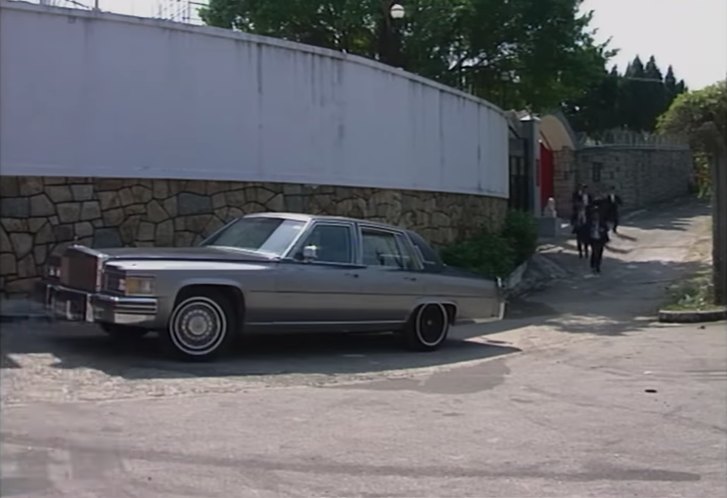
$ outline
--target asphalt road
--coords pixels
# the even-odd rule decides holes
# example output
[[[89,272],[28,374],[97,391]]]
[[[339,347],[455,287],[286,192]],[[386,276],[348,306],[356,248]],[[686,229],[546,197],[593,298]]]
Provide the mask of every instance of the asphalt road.
[[[90,328],[29,323],[2,324],[2,395],[0,495],[20,497],[266,497],[289,496],[340,497],[718,497],[727,492],[727,345],[725,323],[683,326],[661,325],[652,321],[667,282],[691,271],[700,263],[689,261],[689,248],[704,222],[705,207],[690,203],[631,219],[606,255],[601,277],[591,277],[568,243],[554,248],[546,256],[569,270],[568,276],[548,290],[514,302],[508,319],[500,323],[459,329],[444,349],[433,353],[403,353],[389,337],[280,337],[243,341],[230,358],[216,364],[192,365],[164,360],[152,338],[123,348]]]

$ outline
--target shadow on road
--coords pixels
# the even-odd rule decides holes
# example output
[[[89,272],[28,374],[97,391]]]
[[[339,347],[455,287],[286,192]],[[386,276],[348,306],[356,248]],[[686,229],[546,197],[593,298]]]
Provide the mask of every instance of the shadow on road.
[[[611,234],[612,240],[604,254],[601,274],[595,275],[591,272],[588,258],[578,259],[573,240],[564,238],[556,242],[543,256],[562,269],[566,276],[548,288],[514,301],[510,308],[511,326],[546,326],[562,332],[572,333],[616,336],[635,332],[647,326],[653,327],[658,310],[664,303],[668,286],[677,280],[711,268],[707,262],[684,260],[697,236],[674,234],[673,230],[685,230],[695,227],[695,221],[710,214],[709,205],[697,200],[689,200],[683,204],[671,206],[663,211],[657,210],[623,224],[617,234]],[[498,328],[506,326],[506,322],[492,326]],[[661,233],[650,231],[657,229],[665,231]]]
[[[39,324],[31,329],[4,327],[2,337],[3,368],[17,368],[22,367],[7,355],[17,354],[50,354],[59,360],[52,366],[63,369],[90,368],[127,379],[272,375],[297,374],[357,374],[454,364],[519,352],[518,348],[479,341],[452,339],[439,351],[426,353],[405,351],[397,338],[390,334],[349,335],[345,334],[281,334],[241,338],[228,355],[211,363],[193,363],[170,360],[161,353],[154,335],[129,343],[114,341],[93,325],[81,324]]]
[[[635,217],[624,220],[619,227],[638,226],[639,230],[674,230],[687,231],[694,217],[699,216],[706,216],[711,214],[711,208],[708,203],[695,197],[682,197],[660,204],[651,206],[647,208],[646,213]]]

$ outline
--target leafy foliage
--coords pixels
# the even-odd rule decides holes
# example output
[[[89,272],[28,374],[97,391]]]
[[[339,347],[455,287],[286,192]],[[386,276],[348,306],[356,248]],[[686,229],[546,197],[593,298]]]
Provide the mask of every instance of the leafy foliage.
[[[727,197],[727,81],[722,81],[700,90],[682,94],[676,98],[669,109],[658,119],[658,129],[663,133],[679,134],[688,137],[696,157],[704,161],[703,166],[710,165],[712,183],[713,230],[712,267],[713,271],[712,280],[714,287],[713,297],[715,304],[727,305],[727,205],[725,201]]]
[[[696,150],[705,152],[717,148],[727,148],[727,81],[722,81],[699,90],[681,94],[674,101],[666,112],[659,117],[657,127],[660,132],[683,135],[689,138],[691,146]]]
[[[530,214],[523,211],[514,210],[510,210],[506,217],[504,227],[501,234],[509,243],[509,245],[514,249],[515,265],[518,265],[523,262],[536,250],[537,244],[537,227],[534,219]]]
[[[727,150],[727,82],[723,81],[696,91],[680,94],[674,101],[669,109],[658,118],[657,130],[662,133],[682,136],[688,139],[694,154],[695,166],[695,174],[700,196],[705,196],[711,185],[711,178],[709,172],[709,164],[711,156],[719,149]]]
[[[492,233],[483,228],[475,237],[452,245],[442,249],[441,254],[442,259],[446,264],[454,267],[467,269],[488,277],[506,276],[516,267],[515,262],[514,248],[510,245],[508,240],[496,233]]]
[[[488,277],[504,277],[510,274],[518,265],[526,260],[535,251],[537,243],[537,229],[534,220],[530,214],[518,211],[510,211],[506,218],[504,226],[500,232],[493,232],[483,227],[476,235],[468,239],[454,243],[441,251],[442,260],[450,266],[468,269]]]
[[[409,0],[405,1],[406,17],[400,21],[392,21],[388,16],[389,0],[210,0],[209,6],[200,10],[201,18],[210,25],[277,37],[355,54],[400,66],[412,72],[467,91],[507,107],[542,110],[558,106],[564,99],[582,95],[590,85],[598,81],[605,63],[611,53],[604,44],[596,44],[588,27],[592,13],[578,13],[582,0]]]
[[[596,138],[611,130],[618,129],[626,129],[639,132],[650,132],[655,130],[658,117],[667,110],[676,97],[686,91],[686,86],[683,80],[677,82],[672,66],[668,67],[667,74],[663,75],[654,57],[650,57],[646,64],[637,56],[627,67],[622,75],[615,66],[610,72],[603,71],[599,82],[595,85],[581,98],[568,101],[564,105],[564,110],[574,128]]]

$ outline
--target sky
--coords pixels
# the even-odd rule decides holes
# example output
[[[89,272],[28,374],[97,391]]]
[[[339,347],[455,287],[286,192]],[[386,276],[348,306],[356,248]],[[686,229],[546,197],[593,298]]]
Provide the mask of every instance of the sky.
[[[727,0],[584,0],[583,11],[594,10],[592,26],[598,30],[596,37],[597,41],[605,41],[611,37],[611,47],[620,49],[620,53],[612,60],[623,71],[628,63],[638,54],[645,61],[653,54],[663,73],[671,63],[677,76],[685,80],[690,89],[698,89],[725,78],[727,74]],[[121,13],[140,16],[156,16],[160,2],[166,5],[178,3],[173,0],[98,0],[101,9]],[[92,5],[94,0],[76,0],[87,5]],[[55,0],[61,6],[66,0]],[[401,0],[402,5],[406,6],[406,0]],[[187,0],[177,0],[184,4]]]
[[[660,68],[665,72],[669,64],[673,65],[677,78],[683,78],[690,89],[695,90],[723,79],[727,76],[727,0],[584,0],[583,9],[595,11],[592,26],[598,29],[596,41],[605,41],[611,36],[611,47],[622,49],[613,60],[622,72],[628,63],[638,54],[644,62],[653,54]]]

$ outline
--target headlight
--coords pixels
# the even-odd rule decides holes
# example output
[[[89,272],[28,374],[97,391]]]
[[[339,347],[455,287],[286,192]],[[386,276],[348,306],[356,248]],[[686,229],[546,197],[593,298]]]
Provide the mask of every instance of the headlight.
[[[127,276],[119,280],[118,290],[122,292],[126,295],[153,295],[155,288],[155,281],[153,277],[143,277]]]

